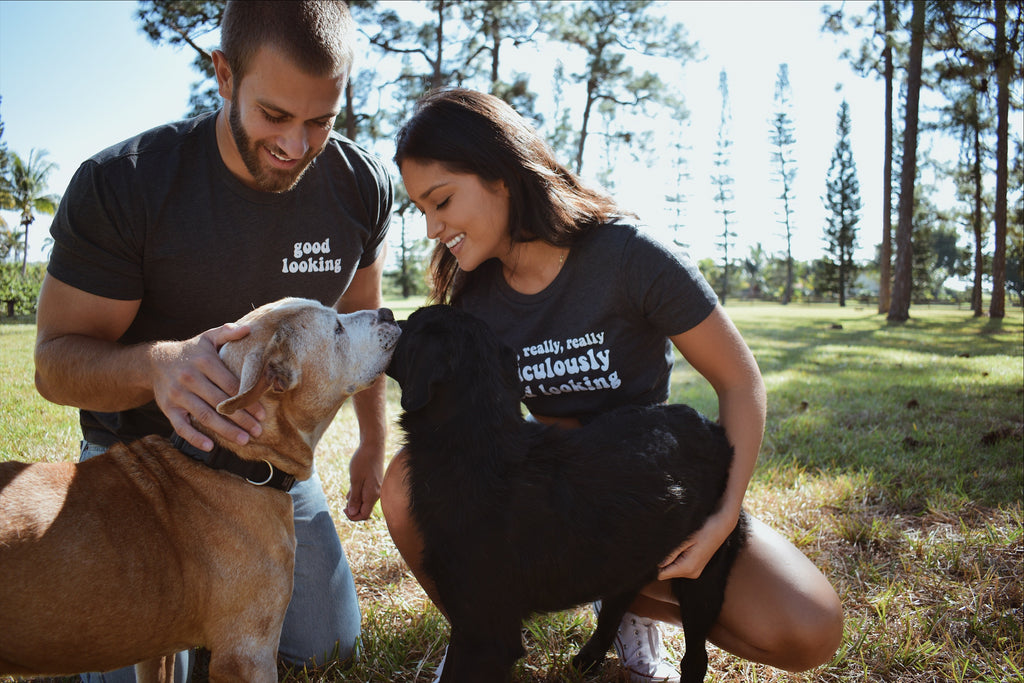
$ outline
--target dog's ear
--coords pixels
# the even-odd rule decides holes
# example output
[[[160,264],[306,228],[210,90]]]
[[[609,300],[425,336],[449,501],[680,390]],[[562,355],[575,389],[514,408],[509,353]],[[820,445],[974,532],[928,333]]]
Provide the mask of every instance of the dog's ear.
[[[417,411],[427,406],[433,396],[435,386],[446,378],[449,373],[447,362],[433,364],[419,372],[415,378],[402,388],[401,407],[406,411]]]
[[[294,353],[288,340],[290,336],[289,331],[281,328],[264,348],[251,350],[244,358],[239,393],[216,406],[219,413],[228,415],[255,402],[268,391],[283,393],[293,388],[299,384],[301,372]]]
[[[438,339],[424,336],[420,343],[411,348],[409,354],[404,360],[406,369],[404,382],[401,386],[401,408],[406,411],[416,411],[425,408],[433,397],[436,386],[450,377],[452,370],[452,362],[449,354],[443,352]]]

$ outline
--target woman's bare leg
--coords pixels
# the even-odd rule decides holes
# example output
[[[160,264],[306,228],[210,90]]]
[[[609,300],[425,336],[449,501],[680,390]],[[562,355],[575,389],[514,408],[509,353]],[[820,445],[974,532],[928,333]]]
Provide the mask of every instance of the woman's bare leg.
[[[407,453],[403,448],[393,458],[385,474],[380,497],[382,509],[392,539],[400,553],[426,594],[442,613],[444,612],[434,584],[424,572],[422,566],[423,543],[411,514],[407,474]]]
[[[823,574],[794,546],[776,531],[752,517],[748,541],[737,557],[727,585],[724,603],[717,623],[708,639],[723,649],[744,659],[791,671],[804,671],[830,661],[841,643],[843,628],[842,608],[837,594]],[[665,581],[647,587],[631,608],[634,613],[676,625],[680,624],[678,609]]]

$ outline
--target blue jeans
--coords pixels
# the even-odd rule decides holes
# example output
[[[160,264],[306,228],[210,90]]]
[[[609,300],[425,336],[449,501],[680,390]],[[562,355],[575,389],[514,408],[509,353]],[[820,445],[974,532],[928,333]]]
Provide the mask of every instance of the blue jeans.
[[[312,476],[305,481],[297,482],[290,492],[293,502],[296,548],[293,594],[285,615],[278,655],[288,663],[321,665],[336,656],[343,660],[355,655],[360,633],[361,618],[353,578],[328,508],[320,479],[314,468]],[[128,667],[111,672],[82,674],[81,679],[90,683],[135,683],[134,667]],[[177,652],[175,664],[175,683],[187,683],[195,662],[195,652]],[[104,452],[106,448],[83,441],[81,461]]]

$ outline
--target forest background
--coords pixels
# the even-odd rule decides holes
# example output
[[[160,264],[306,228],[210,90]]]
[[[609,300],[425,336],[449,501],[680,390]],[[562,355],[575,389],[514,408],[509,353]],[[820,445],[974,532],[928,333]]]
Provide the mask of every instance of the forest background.
[[[612,191],[627,206],[637,210],[656,237],[692,255],[723,299],[872,301],[888,313],[892,282],[902,286],[899,316],[906,316],[910,301],[958,301],[984,314],[989,291],[998,318],[1007,294],[1021,296],[1022,197],[1020,40],[1022,23],[1020,2],[846,2],[833,6],[804,3],[661,3],[641,1],[521,2],[475,0],[462,2],[352,2],[366,48],[352,79],[347,110],[337,126],[349,136],[389,159],[395,128],[407,118],[413,102],[429,88],[459,84],[497,93],[535,121],[569,167]],[[0,228],[0,255],[6,262],[0,292],[9,312],[30,313],[42,267],[27,269],[27,261],[46,260],[45,222],[34,219],[49,212],[78,162],[100,148],[138,131],[122,129],[116,139],[90,141],[78,158],[55,164],[42,139],[9,151],[0,133],[9,188],[15,174],[30,181],[20,196],[3,195],[5,225]],[[218,107],[209,69],[209,51],[216,47],[222,2],[137,2],[135,25],[155,45],[191,56],[196,81],[185,115]],[[422,293],[428,246],[410,204],[399,200],[393,225],[389,289],[404,294]],[[822,44],[825,36],[852,77],[831,81],[808,62],[824,60],[818,52],[787,52],[797,60],[772,64],[769,79],[759,58],[768,44]],[[0,9],[0,95],[33,58],[9,51],[25,3],[5,2]],[[83,111],[102,106],[107,79],[98,75],[87,84],[95,101],[82,101]],[[910,196],[902,261],[898,245],[900,196]],[[751,90],[758,91],[760,117],[751,121]],[[902,164],[907,140],[917,145],[910,164]],[[836,111],[821,115],[820,101],[841,102]],[[821,136],[823,118],[832,126],[832,140]],[[891,85],[892,112],[886,110],[886,84]],[[918,133],[902,135],[911,117]],[[910,52],[919,46],[918,75]],[[920,105],[907,108],[911,88]],[[1001,127],[1000,92],[1007,96]],[[58,41],[39,49],[61,52]],[[707,42],[716,56],[709,59],[701,42]],[[757,71],[756,86],[744,76]],[[817,12],[809,27],[808,7]]]

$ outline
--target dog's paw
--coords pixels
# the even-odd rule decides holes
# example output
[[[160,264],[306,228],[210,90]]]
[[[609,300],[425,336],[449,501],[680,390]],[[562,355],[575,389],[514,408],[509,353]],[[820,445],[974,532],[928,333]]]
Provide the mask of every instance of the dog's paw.
[[[694,648],[693,652],[687,650],[680,664],[680,679],[681,683],[702,683],[705,679],[708,668],[708,657],[705,649],[701,648]]]
[[[572,668],[580,673],[586,673],[592,670],[603,661],[605,655],[596,656],[582,651],[571,659]]]

